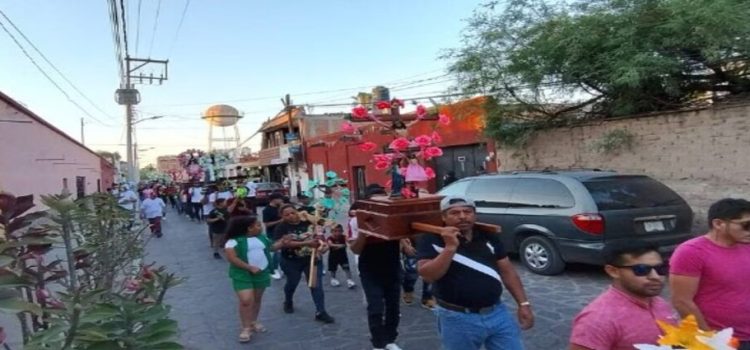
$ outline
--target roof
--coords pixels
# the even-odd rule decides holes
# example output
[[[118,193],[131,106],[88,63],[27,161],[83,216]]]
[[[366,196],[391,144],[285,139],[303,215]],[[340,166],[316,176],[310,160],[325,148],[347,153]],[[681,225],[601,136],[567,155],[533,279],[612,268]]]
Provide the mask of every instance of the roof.
[[[274,117],[269,119],[262,124],[259,131],[263,132],[272,130],[277,128],[286,127],[289,122],[289,114],[286,110],[282,110]],[[298,120],[303,111],[301,108],[294,108],[292,111],[292,117],[293,123],[298,124]]]
[[[65,138],[79,147],[89,152],[109,164],[112,165],[110,161],[89,148],[42,118],[23,105],[1,91],[0,92],[0,99],[37,122],[43,125],[54,132]]]

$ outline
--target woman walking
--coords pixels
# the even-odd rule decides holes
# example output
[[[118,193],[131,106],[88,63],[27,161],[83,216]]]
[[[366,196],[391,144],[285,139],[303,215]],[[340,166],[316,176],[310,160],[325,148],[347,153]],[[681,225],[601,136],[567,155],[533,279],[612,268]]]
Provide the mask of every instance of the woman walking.
[[[271,240],[262,231],[261,222],[254,216],[241,216],[230,218],[227,229],[227,241],[225,245],[225,256],[230,263],[229,274],[235,291],[239,300],[239,311],[242,330],[239,336],[239,342],[249,342],[254,332],[265,332],[266,328],[257,321],[264,289],[269,287],[271,281],[269,268]]]

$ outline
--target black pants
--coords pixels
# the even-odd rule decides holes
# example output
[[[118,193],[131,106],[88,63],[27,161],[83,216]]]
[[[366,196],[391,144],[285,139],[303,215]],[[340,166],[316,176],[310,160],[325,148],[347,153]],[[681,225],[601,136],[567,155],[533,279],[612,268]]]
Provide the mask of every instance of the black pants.
[[[367,301],[368,324],[371,335],[371,341],[374,348],[384,348],[387,344],[394,343],[398,335],[398,328],[400,317],[400,295],[401,285],[399,279],[388,278],[387,280],[363,271],[361,271],[360,277],[362,285]]]
[[[196,219],[194,220],[201,221],[202,219],[202,210],[203,204],[201,203],[190,203],[191,209],[191,218]]]
[[[744,341],[740,342],[740,346],[739,346],[738,350],[750,350],[750,340],[746,340],[748,341]]]

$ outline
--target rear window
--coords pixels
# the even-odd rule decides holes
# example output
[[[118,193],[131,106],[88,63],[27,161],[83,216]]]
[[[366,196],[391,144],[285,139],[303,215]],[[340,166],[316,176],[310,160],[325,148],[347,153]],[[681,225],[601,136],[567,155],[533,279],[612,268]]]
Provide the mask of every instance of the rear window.
[[[669,188],[661,183],[648,177],[610,177],[593,179],[583,182],[584,186],[588,189],[600,211],[642,208],[648,208],[682,204],[684,202],[680,196]]]

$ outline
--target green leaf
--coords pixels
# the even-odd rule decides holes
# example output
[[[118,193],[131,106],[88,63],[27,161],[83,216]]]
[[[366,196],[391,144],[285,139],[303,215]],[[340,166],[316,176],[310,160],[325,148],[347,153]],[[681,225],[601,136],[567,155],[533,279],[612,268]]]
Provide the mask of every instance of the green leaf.
[[[185,348],[181,345],[175,342],[164,342],[157,344],[153,344],[149,346],[149,350],[181,350]]]
[[[173,320],[169,319],[162,319],[151,325],[146,327],[141,333],[144,337],[152,336],[151,335],[165,331],[177,331],[177,322]]]
[[[13,275],[0,275],[0,287],[10,288],[11,287],[20,287],[29,286],[33,285],[33,282],[25,278]]]
[[[108,340],[106,341],[96,342],[82,349],[89,350],[111,350],[124,349],[124,347],[117,341],[112,340]]]
[[[16,260],[12,257],[4,255],[0,255],[0,267],[4,267],[11,264],[11,263]]]
[[[0,252],[7,250],[7,249],[21,247],[29,245],[41,245],[59,243],[60,241],[55,239],[47,238],[21,238],[21,239],[0,244]]]
[[[9,313],[30,312],[36,315],[42,315],[42,308],[35,304],[27,302],[19,298],[7,298],[5,299],[0,299],[0,312]]]

